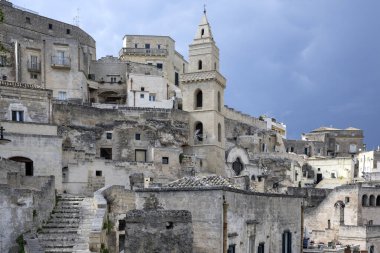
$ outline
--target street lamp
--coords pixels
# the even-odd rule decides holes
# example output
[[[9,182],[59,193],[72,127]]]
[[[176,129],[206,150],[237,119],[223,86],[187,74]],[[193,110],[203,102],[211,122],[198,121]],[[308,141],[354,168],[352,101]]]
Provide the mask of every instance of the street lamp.
[[[3,133],[5,129],[4,130],[3,126],[0,126],[0,144],[3,145],[8,143],[12,141],[8,139],[6,139],[3,137]]]

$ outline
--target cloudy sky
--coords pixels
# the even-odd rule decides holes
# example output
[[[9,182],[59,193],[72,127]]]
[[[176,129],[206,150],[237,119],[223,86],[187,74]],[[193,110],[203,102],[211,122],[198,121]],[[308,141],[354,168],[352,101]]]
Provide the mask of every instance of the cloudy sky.
[[[376,0],[236,0],[168,0],[164,1],[152,0],[64,0],[11,0],[14,4],[36,11],[41,15],[69,23],[73,23],[73,18],[79,14],[79,25],[97,41],[97,57],[108,55],[117,56],[122,44],[122,37],[126,34],[140,34],[169,35],[175,40],[177,50],[187,58],[188,46],[191,42],[202,14],[204,3],[207,7],[207,13],[214,37],[220,50],[221,72],[228,80],[225,95],[226,105],[254,116],[265,114],[287,124],[288,138],[299,139],[302,132],[308,132],[321,126],[332,126],[338,128],[355,127],[363,129],[368,150],[380,145],[380,100],[380,1]]]

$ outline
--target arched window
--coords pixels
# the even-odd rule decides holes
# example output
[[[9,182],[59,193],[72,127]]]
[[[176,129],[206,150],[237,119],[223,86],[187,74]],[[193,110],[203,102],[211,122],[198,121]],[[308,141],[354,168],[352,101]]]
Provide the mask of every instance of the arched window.
[[[203,94],[201,90],[197,90],[195,94],[196,104],[195,102],[196,108],[202,108],[203,102]]]
[[[203,124],[201,122],[197,122],[195,126],[195,140],[199,141],[203,141]]]
[[[221,142],[221,130],[222,132],[221,128],[221,124],[219,123],[218,123],[218,142]]]
[[[380,206],[380,195],[378,195],[376,201],[376,206]]]
[[[218,111],[221,112],[221,96],[219,90],[217,96],[217,101]]]
[[[371,206],[375,206],[376,204],[376,200],[374,195],[370,195],[369,201],[369,205]]]
[[[200,59],[198,62],[198,70],[202,70],[202,62]]]
[[[237,176],[240,175],[241,172],[244,168],[242,163],[239,157],[232,163],[232,168]]]
[[[362,196],[362,206],[368,206],[368,197],[366,194]]]
[[[201,29],[201,36],[205,35],[204,34],[204,29]]]

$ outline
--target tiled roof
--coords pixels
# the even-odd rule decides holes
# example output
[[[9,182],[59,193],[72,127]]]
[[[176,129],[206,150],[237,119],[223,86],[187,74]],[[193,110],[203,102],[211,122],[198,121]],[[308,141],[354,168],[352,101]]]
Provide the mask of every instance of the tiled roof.
[[[167,187],[172,188],[188,188],[205,187],[222,186],[234,188],[238,188],[238,187],[232,184],[226,179],[221,176],[206,176],[204,177],[185,177],[175,181],[168,184]]]

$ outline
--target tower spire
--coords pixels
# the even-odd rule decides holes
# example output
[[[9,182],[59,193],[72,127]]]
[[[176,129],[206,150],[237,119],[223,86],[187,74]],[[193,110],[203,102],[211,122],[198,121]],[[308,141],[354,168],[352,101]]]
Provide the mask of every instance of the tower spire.
[[[206,13],[206,4],[204,4],[204,11],[203,11],[205,15]]]

